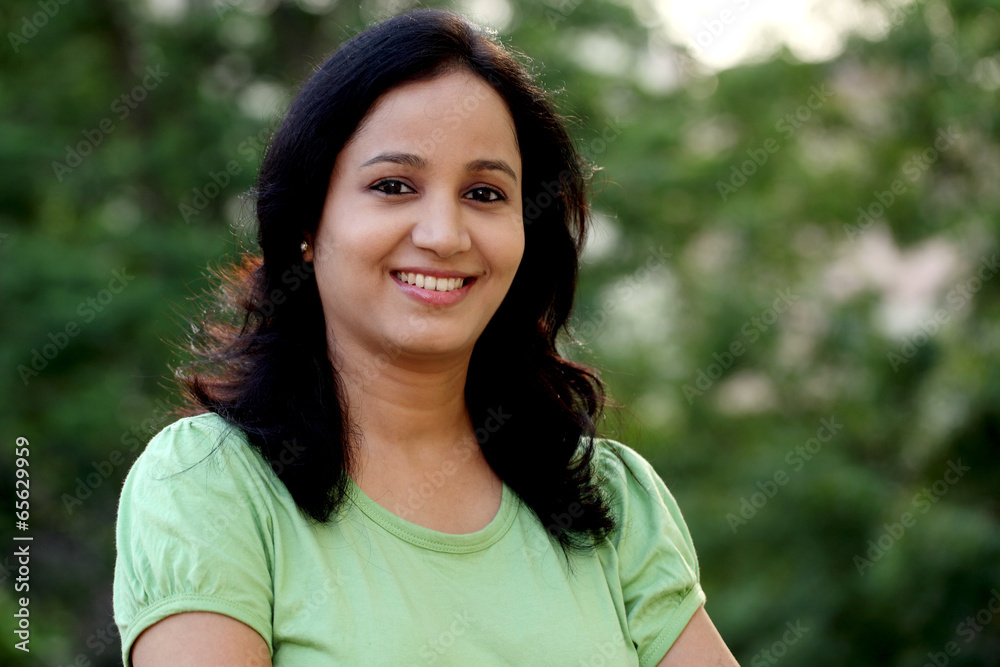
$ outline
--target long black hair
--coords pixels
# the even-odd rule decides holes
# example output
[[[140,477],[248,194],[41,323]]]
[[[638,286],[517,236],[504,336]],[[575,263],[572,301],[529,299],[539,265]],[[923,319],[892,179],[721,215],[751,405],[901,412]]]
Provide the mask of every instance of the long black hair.
[[[346,42],[305,82],[269,146],[261,166],[255,192],[261,255],[249,255],[223,274],[222,303],[229,319],[216,312],[199,329],[194,361],[177,371],[188,401],[182,415],[213,411],[241,430],[272,466],[303,512],[319,522],[334,518],[344,499],[352,457],[352,427],[341,380],[328,359],[324,317],[311,265],[303,261],[299,243],[318,226],[336,156],[380,95],[404,83],[463,68],[484,79],[504,99],[513,118],[522,158],[525,250],[510,290],[473,349],[464,394],[482,452],[498,476],[529,506],[565,551],[590,549],[617,525],[593,467],[596,423],[606,405],[605,389],[595,370],[561,357],[556,341],[571,312],[588,221],[588,170],[567,134],[563,121],[525,67],[488,32],[453,13],[420,9],[374,25]]]

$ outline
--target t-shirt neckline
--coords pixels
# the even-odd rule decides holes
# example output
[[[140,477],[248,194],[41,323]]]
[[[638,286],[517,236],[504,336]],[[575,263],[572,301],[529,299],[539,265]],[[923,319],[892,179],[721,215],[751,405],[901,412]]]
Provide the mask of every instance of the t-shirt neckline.
[[[369,497],[348,474],[348,495],[361,512],[378,525],[390,533],[403,540],[418,547],[430,550],[451,553],[469,553],[486,549],[501,539],[513,524],[518,506],[517,495],[503,481],[500,507],[493,519],[479,531],[463,534],[446,533],[413,523],[393,513]]]

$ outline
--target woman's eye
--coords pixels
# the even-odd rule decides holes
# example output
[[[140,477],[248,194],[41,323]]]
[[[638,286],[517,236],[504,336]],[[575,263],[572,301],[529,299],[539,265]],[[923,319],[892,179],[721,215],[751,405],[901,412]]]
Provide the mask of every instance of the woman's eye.
[[[466,195],[466,197],[478,201],[489,202],[503,200],[505,199],[504,195],[496,189],[489,187],[478,187],[469,191]]]
[[[411,193],[415,191],[409,186],[401,181],[392,179],[386,179],[379,182],[372,186],[372,189],[388,195],[395,195]]]

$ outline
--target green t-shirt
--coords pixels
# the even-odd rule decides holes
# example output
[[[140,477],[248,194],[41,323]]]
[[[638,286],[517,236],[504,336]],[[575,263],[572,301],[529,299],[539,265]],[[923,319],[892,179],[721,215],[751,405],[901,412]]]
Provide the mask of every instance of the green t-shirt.
[[[124,665],[131,667],[130,650],[139,633],[158,621],[178,612],[199,611],[222,613],[253,627],[267,643],[275,667],[429,664],[470,666],[550,665],[657,665],[704,600],[695,549],[675,501],[651,465],[633,449],[609,439],[596,440],[598,464],[617,516],[626,519],[590,556],[573,555],[573,573],[568,572],[556,540],[505,483],[498,515],[481,531],[456,536],[413,524],[377,504],[351,482],[344,515],[329,524],[313,524],[301,514],[283,483],[239,430],[230,428],[217,414],[209,413],[176,421],[154,436],[129,472],[123,486],[118,513],[113,611],[121,634]],[[610,449],[619,450],[643,484],[639,486]]]

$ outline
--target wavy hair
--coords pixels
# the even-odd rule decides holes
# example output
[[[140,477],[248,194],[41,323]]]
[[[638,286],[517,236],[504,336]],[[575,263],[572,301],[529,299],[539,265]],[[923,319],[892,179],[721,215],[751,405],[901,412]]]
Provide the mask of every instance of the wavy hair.
[[[558,541],[564,552],[591,549],[617,525],[593,467],[596,423],[607,403],[604,387],[595,370],[561,357],[556,342],[573,307],[580,254],[588,231],[588,170],[565,130],[564,123],[524,65],[491,34],[452,12],[425,9],[396,16],[349,39],[306,80],[265,153],[255,189],[259,253],[222,272],[221,310],[207,315],[192,346],[195,360],[176,371],[186,398],[181,414],[216,413],[242,432],[273,468],[303,512],[319,522],[332,520],[344,501],[355,435],[341,380],[328,359],[324,317],[311,265],[304,262],[298,245],[317,228],[336,157],[381,94],[403,84],[462,67],[487,81],[505,101],[514,121],[523,167],[525,251],[510,290],[473,348],[465,389],[465,400],[485,459]]]

